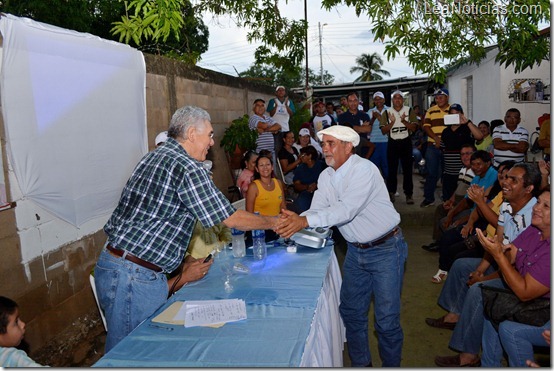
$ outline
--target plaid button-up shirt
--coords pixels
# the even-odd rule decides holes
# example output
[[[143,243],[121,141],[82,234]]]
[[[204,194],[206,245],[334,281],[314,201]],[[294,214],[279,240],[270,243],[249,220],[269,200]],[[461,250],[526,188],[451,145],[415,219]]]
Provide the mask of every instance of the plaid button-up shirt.
[[[179,143],[170,137],[163,145],[145,155],[136,167],[123,190],[117,207],[104,227],[111,245],[160,267],[166,272],[171,272],[179,266],[187,249],[194,227],[195,221],[199,220],[205,227],[211,227],[225,220],[236,211],[227,199],[215,186],[207,170],[203,168],[201,162],[190,157]]]

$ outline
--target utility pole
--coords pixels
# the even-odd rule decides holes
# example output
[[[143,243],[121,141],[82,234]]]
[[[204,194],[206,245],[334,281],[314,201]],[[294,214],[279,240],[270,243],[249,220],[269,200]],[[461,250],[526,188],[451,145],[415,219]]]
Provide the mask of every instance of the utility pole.
[[[309,85],[309,81],[308,54],[308,30],[306,26],[305,42],[305,46],[306,66],[306,74],[305,87],[307,91]],[[304,12],[306,25],[308,25],[307,12],[307,0],[304,0]]]
[[[324,85],[323,78],[323,72],[322,53],[322,35],[321,31],[323,26],[327,25],[327,23],[324,23],[322,26],[320,22],[318,22],[319,34],[319,44],[320,64],[320,81],[321,85]]]

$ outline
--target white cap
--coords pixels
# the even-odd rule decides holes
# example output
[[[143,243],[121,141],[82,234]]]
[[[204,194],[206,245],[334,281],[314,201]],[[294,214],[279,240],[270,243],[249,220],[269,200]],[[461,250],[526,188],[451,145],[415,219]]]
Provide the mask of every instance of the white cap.
[[[303,129],[300,129],[299,134],[300,136],[304,136],[306,135],[310,136],[310,132],[309,129],[305,128],[301,128]]]
[[[280,89],[286,90],[285,87],[280,85],[281,86],[277,86],[275,90],[278,91]]]
[[[378,91],[373,94],[373,98],[379,97],[383,99],[385,99],[384,94],[380,91]]]
[[[334,137],[340,140],[350,142],[352,143],[354,147],[358,145],[360,141],[360,137],[358,133],[357,133],[351,128],[347,126],[339,125],[334,125],[329,127],[318,132],[317,135],[320,141],[324,140],[323,139],[323,135],[329,135]]]
[[[168,138],[167,133],[168,133],[167,131],[163,131],[158,134],[155,139],[155,145],[157,146],[161,144],[165,143],[165,142]]]
[[[393,97],[398,94],[399,95],[402,97],[403,97],[403,95],[402,91],[398,90],[396,90],[392,92],[391,97]]]

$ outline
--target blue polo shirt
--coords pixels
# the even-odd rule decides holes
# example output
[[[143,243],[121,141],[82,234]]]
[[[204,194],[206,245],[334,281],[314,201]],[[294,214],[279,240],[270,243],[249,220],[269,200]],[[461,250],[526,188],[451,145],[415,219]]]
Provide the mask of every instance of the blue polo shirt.
[[[349,110],[339,115],[338,120],[338,124],[341,125],[348,126],[352,128],[355,126],[361,126],[361,123],[365,121],[370,121],[369,115],[362,111],[358,110],[356,114],[352,114]],[[360,137],[367,140],[367,133],[359,133]]]
[[[485,190],[493,185],[497,179],[498,174],[497,172],[492,165],[491,165],[484,176],[482,177],[475,175],[470,184],[470,185],[475,184],[479,185],[480,187],[484,187]],[[476,207],[475,203],[472,208],[472,210]],[[467,192],[464,198],[468,198]]]

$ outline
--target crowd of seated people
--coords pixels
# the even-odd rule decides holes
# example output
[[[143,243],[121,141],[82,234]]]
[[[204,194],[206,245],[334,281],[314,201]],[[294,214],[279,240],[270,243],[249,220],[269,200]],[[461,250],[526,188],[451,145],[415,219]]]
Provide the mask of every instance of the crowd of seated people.
[[[504,353],[508,355],[507,363],[513,367],[523,367],[534,360],[534,345],[547,345],[541,334],[546,330],[550,330],[550,320],[541,326],[533,326],[509,321],[501,322],[497,330],[485,316],[480,283],[489,286],[510,289],[523,302],[542,297],[550,297],[550,188],[544,184],[543,179],[548,176],[548,167],[544,164],[505,162],[499,173],[502,196],[487,202],[482,188],[468,188],[468,197],[475,201],[477,209],[496,217],[493,205],[503,199],[498,212],[496,233],[476,227],[476,234],[484,252],[483,257],[457,257],[451,266],[437,303],[448,312],[440,318],[426,318],[426,323],[430,326],[442,329],[454,330],[448,346],[460,354],[434,357],[436,365],[443,367],[477,366],[500,367]],[[493,227],[494,223],[490,222],[488,227]]]
[[[465,203],[473,206],[464,210],[464,216],[455,222],[448,216],[444,218],[442,228],[447,229],[441,236],[438,243],[439,253],[439,270],[431,280],[435,283],[441,283],[455,259],[463,257],[482,257],[484,251],[478,242],[475,233],[476,228],[486,229],[491,236],[495,235],[498,222],[499,207],[503,200],[501,186],[509,169],[515,164],[511,161],[505,161],[499,168],[495,182],[488,187],[480,183],[479,175],[476,176],[466,191]]]

